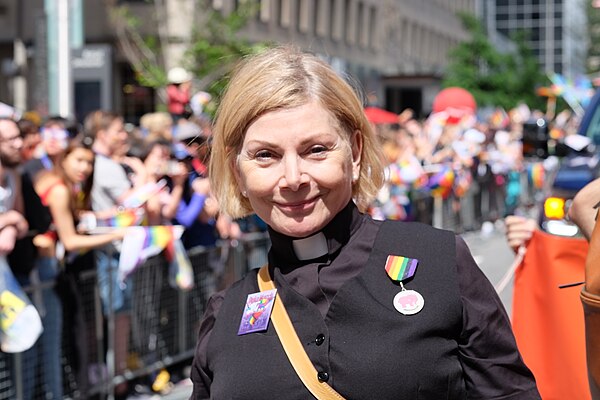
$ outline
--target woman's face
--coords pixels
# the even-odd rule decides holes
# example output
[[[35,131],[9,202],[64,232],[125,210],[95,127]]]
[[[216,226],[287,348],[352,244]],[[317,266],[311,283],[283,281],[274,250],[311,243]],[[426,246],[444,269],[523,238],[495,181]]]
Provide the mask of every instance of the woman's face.
[[[252,123],[246,133],[238,159],[234,168],[240,190],[249,200],[254,211],[274,230],[292,237],[306,237],[322,229],[352,198],[353,175],[358,178],[362,145],[360,133],[355,132],[350,141],[340,135],[338,125],[333,116],[318,103],[313,102],[296,108],[273,111],[265,114]]]
[[[68,154],[65,157],[62,163],[65,173],[70,180],[75,183],[82,183],[90,176],[93,170],[94,160],[94,155],[91,150],[82,148],[76,148]]]
[[[168,147],[161,145],[155,145],[150,151],[144,162],[148,171],[156,177],[168,174],[168,164],[170,157],[170,150]]]
[[[52,157],[57,156],[63,153],[66,149],[68,145],[68,139],[69,141],[68,133],[65,129],[57,125],[53,125],[42,129],[41,137],[44,144],[44,148],[47,155]]]

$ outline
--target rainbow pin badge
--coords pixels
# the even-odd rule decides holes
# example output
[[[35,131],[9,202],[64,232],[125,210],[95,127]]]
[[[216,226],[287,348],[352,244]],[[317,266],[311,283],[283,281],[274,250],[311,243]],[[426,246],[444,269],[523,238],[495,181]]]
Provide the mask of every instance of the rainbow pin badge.
[[[277,289],[273,289],[271,290],[249,294],[247,299],[239,326],[238,335],[243,335],[249,333],[263,331],[267,330],[269,321],[276,295]]]
[[[395,255],[388,255],[386,262],[385,269],[389,277],[394,281],[400,282],[401,290],[393,299],[393,304],[397,311],[405,315],[412,315],[422,311],[424,304],[424,299],[421,294],[414,290],[407,290],[402,282],[414,276],[418,265],[418,260],[406,257]]]

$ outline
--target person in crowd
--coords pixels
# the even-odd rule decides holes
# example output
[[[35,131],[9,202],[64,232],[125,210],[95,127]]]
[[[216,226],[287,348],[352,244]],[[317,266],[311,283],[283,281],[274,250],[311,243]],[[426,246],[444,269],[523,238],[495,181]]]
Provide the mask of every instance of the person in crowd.
[[[147,143],[145,151],[141,158],[146,169],[147,183],[156,183],[163,179],[168,180],[168,186],[158,195],[151,197],[147,202],[146,208],[147,220],[148,225],[170,225],[178,209],[182,197],[187,176],[187,171],[185,166],[182,162],[172,159],[171,155],[171,143],[163,140],[158,140]]]
[[[80,136],[72,139],[60,158],[49,171],[43,170],[36,176],[34,187],[44,206],[48,206],[53,222],[53,229],[44,234],[46,246],[38,246],[38,256],[36,263],[41,282],[56,280],[60,269],[56,251],[56,244],[58,240],[67,252],[96,248],[123,238],[123,231],[100,235],[83,235],[78,233],[76,229],[80,212],[90,209],[91,203],[90,195],[93,173],[94,154],[91,149],[92,138]],[[40,353],[41,361],[45,371],[54,370],[61,372],[62,309],[59,298],[53,289],[43,291],[45,308],[55,310],[52,316],[53,323],[45,326],[43,337],[50,336],[53,340],[43,341],[43,348]],[[61,380],[62,372],[54,379]],[[55,398],[62,398],[62,394],[58,395],[55,392]],[[37,238],[40,243],[42,238]],[[60,389],[62,393],[62,383]]]
[[[113,157],[120,152],[128,138],[122,117],[115,113],[107,111],[98,110],[92,112],[84,119],[84,133],[93,138],[93,150],[95,154],[93,181],[91,195],[92,210],[100,216],[104,217],[115,213],[123,200],[137,189],[146,183],[146,171],[142,168],[138,168],[141,163],[131,163],[136,178],[133,186],[124,169]],[[129,313],[132,293],[131,281],[127,280],[121,285],[117,275],[121,245],[120,241],[115,241],[95,250],[95,258],[100,296],[105,314],[111,312],[115,313],[115,330],[120,333],[115,336],[115,369],[118,374],[125,370],[130,327],[130,317]],[[126,393],[127,385],[121,385],[115,390],[119,396]]]
[[[41,135],[41,141],[38,153],[24,165],[25,172],[33,179],[37,173],[43,170],[51,170],[56,162],[58,162],[68,145],[69,139],[78,133],[74,122],[61,117],[55,116],[47,119],[42,126],[40,131]]]
[[[21,157],[23,162],[26,162],[33,158],[37,157],[39,149],[42,139],[39,125],[32,121],[27,119],[22,119],[17,122],[20,130],[23,141],[23,146],[21,150]]]
[[[329,385],[345,398],[424,398],[540,399],[533,376],[520,357],[506,313],[492,286],[473,259],[464,241],[453,233],[418,224],[395,221],[376,222],[363,213],[383,182],[383,168],[376,138],[353,89],[333,69],[317,57],[289,47],[279,47],[246,59],[233,76],[220,104],[214,129],[210,172],[211,186],[223,211],[235,219],[254,212],[267,223],[272,244],[268,265],[211,298],[202,322],[191,373],[193,384],[192,399],[219,398],[271,398],[304,399],[311,395],[303,383],[312,380],[319,390]],[[291,364],[299,360],[293,354],[289,361],[281,344],[288,336],[274,330],[274,319],[268,308],[285,306],[299,340],[299,346],[289,353],[306,352],[312,372],[304,382],[297,377]],[[273,282],[277,292],[258,288]],[[403,274],[397,266],[410,265]],[[256,361],[268,359],[257,368]]]
[[[188,249],[198,246],[210,247],[215,245],[217,238],[214,221],[218,211],[218,206],[215,200],[211,197],[208,170],[204,160],[199,157],[202,148],[207,146],[207,139],[199,125],[192,122],[180,124],[175,139],[175,154],[177,158],[184,162],[189,175],[184,189],[184,193],[175,217],[175,222],[182,225],[186,228],[182,238],[183,245]]]
[[[188,171],[188,179],[183,198],[176,215],[176,222],[186,227],[182,239],[185,247],[190,248],[198,246],[210,247],[214,246],[219,238],[225,239],[229,238],[236,239],[241,235],[239,224],[225,215],[219,213],[218,203],[210,191],[210,187],[207,164],[210,158],[210,146],[211,138],[204,129],[192,121],[180,123],[176,136],[175,151],[176,157],[184,162]]]
[[[27,174],[16,171],[20,166],[23,141],[17,122],[4,117],[0,122],[0,161],[2,165],[2,208],[6,211],[13,210],[25,216],[26,222],[19,230],[19,225],[11,224],[0,232],[1,251],[9,254],[7,260],[19,284],[25,287],[42,279],[52,280],[51,272],[39,268],[36,248],[34,244],[34,235],[46,231],[50,223],[47,213],[34,191],[32,183]],[[44,333],[32,348],[23,353],[23,361],[18,375],[23,377],[23,397],[28,400],[33,398],[36,383],[44,384],[47,392],[56,398],[62,398],[61,370],[59,353],[55,349],[56,343],[61,341],[56,329],[60,324],[60,303],[51,300],[56,300],[54,288],[50,287],[40,293],[39,287],[32,294],[32,301],[42,318]],[[45,363],[40,381],[37,380],[37,372],[41,363]],[[10,213],[6,216],[17,217],[16,213]],[[46,304],[44,300],[50,300]]]
[[[80,135],[70,140],[60,161],[49,171],[43,171],[36,176],[34,187],[44,205],[49,208],[53,221],[53,230],[67,252],[100,247],[123,238],[123,230],[117,230],[111,233],[91,235],[77,233],[77,226],[82,212],[91,210],[91,194],[92,188],[95,156],[92,147],[93,138]],[[49,254],[45,257],[55,259],[55,254]]]
[[[144,114],[140,119],[140,126],[145,135],[145,139],[148,141],[153,141],[161,139],[164,140],[171,141],[173,137],[172,131],[173,129],[173,119],[169,113],[165,112],[155,112]]]
[[[17,123],[13,120],[9,118],[0,118],[0,186],[2,190],[0,193],[0,210],[3,214],[0,220],[0,225],[3,229],[0,247],[4,253],[10,253],[14,246],[15,240],[24,237],[27,232],[29,227],[27,221],[23,221],[24,207],[25,207],[22,192],[22,182],[16,169],[19,165],[21,160],[20,152],[23,142]]]
[[[169,83],[166,88],[167,94],[167,104],[168,110],[172,117],[175,124],[177,124],[180,119],[188,119],[192,113],[190,105],[192,82],[192,75],[182,67],[176,67],[169,70],[167,76]]]

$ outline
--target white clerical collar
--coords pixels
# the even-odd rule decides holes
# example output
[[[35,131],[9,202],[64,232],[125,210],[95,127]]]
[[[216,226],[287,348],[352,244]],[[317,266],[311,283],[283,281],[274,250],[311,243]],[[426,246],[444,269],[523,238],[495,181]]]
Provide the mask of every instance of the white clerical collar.
[[[303,261],[308,260],[314,259],[322,256],[328,253],[328,249],[327,242],[325,235],[321,232],[320,232],[312,236],[302,239],[293,240],[292,242],[294,251],[298,259]]]

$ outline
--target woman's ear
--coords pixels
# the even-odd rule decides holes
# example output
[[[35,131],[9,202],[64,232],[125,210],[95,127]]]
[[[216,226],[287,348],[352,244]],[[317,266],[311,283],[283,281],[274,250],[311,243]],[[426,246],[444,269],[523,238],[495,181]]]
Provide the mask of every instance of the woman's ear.
[[[355,130],[352,135],[351,140],[352,163],[353,175],[357,181],[360,174],[360,167],[362,154],[363,140],[361,131]]]

